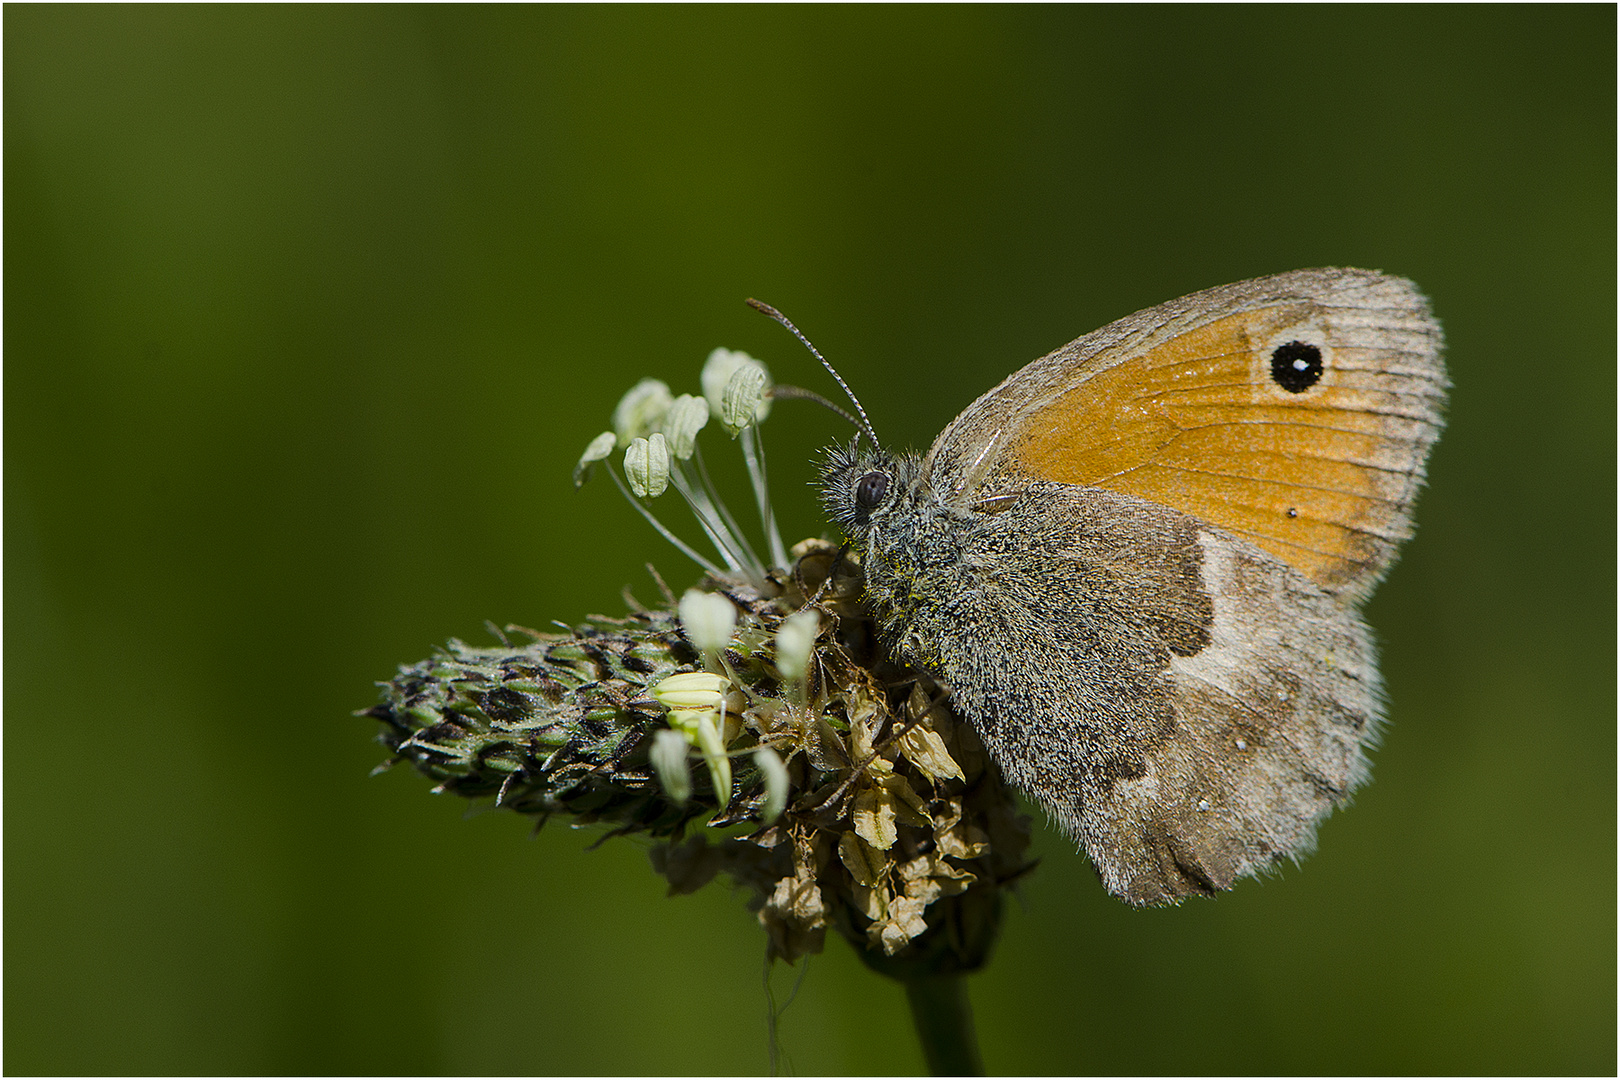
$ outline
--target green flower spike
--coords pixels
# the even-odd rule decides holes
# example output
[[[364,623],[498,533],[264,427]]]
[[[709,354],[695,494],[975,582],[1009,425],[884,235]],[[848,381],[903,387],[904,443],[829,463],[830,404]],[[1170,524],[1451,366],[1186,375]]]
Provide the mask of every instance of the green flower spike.
[[[706,571],[698,586],[665,609],[635,611],[621,620],[599,616],[562,634],[510,628],[489,648],[452,641],[430,660],[402,667],[367,714],[380,722],[388,763],[409,762],[442,792],[493,804],[544,821],[552,817],[650,839],[653,865],[678,895],[723,875],[742,887],[766,935],[768,957],[791,962],[822,949],[828,928],[845,938],[871,968],[905,983],[928,1060],[934,1069],[966,1074],[979,1068],[961,976],[988,961],[1006,893],[1027,871],[1028,820],[972,730],[950,712],[944,692],[925,673],[895,666],[884,653],[867,607],[859,558],[817,538],[784,549],[769,503],[760,426],[769,410],[770,381],[763,365],[742,353],[716,349],[701,373],[704,396],[673,396],[664,382],[643,379],[619,402],[611,432],[594,439],[574,470],[579,484],[600,464],[641,516]],[[713,412],[734,429],[759,509],[769,561],[760,559],[703,470],[698,438]],[[646,501],[675,486],[720,558],[708,561],[650,513]],[[624,450],[622,477],[612,452]]]

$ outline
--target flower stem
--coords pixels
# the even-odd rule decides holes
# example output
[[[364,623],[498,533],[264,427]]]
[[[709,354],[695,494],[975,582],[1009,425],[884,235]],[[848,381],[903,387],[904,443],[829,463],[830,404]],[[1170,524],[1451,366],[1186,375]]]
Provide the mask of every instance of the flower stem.
[[[929,1071],[934,1076],[985,1076],[964,977],[958,974],[919,975],[904,982],[913,1020]]]

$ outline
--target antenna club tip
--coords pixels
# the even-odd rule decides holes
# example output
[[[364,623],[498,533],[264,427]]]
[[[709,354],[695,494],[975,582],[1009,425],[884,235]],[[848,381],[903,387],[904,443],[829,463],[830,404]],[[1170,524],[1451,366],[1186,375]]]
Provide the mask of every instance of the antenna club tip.
[[[784,318],[779,311],[772,306],[762,301],[750,297],[745,300],[745,303],[752,308],[776,320],[780,321]]]

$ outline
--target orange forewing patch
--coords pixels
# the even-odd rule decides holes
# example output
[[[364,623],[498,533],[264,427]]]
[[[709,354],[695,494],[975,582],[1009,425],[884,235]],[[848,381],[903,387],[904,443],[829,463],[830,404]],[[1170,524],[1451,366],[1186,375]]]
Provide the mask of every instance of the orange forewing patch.
[[[1368,350],[1317,335],[1325,358],[1322,379],[1300,394],[1287,393],[1270,378],[1270,345],[1282,312],[1245,312],[1214,321],[1098,372],[1071,390],[1017,417],[1008,454],[1019,471],[1057,481],[1105,488],[1168,505],[1251,540],[1324,586],[1343,584],[1376,558],[1376,543],[1401,539],[1408,533],[1404,511],[1417,485],[1414,448],[1428,430],[1423,404],[1397,391]]]

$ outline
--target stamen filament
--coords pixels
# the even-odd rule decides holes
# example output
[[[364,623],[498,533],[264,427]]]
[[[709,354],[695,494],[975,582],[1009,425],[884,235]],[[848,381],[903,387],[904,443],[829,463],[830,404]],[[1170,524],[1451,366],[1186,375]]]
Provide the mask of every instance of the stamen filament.
[[[707,494],[692,484],[691,479],[685,472],[684,463],[677,462],[670,475],[671,483],[686,501],[699,523],[726,561],[733,569],[746,572],[757,581],[764,580],[757,557],[748,547],[746,542],[721,520]]]
[[[740,439],[744,456],[752,482],[763,525],[771,551],[773,566],[788,567],[786,550],[776,524],[770,500],[766,474],[763,443],[757,438],[758,424],[752,424],[742,431]]]
[[[716,508],[731,531],[748,548],[750,557],[755,565],[759,565],[763,577],[763,566],[748,544],[745,533],[732,515],[726,503],[720,496],[708,473],[701,446],[695,448],[694,458],[704,490],[712,503]]]
[[[724,572],[676,536],[655,517],[630,491],[611,462],[604,462],[606,469],[620,491],[631,505],[666,539],[710,574],[720,576]],[[742,569],[739,565],[732,569]]]

